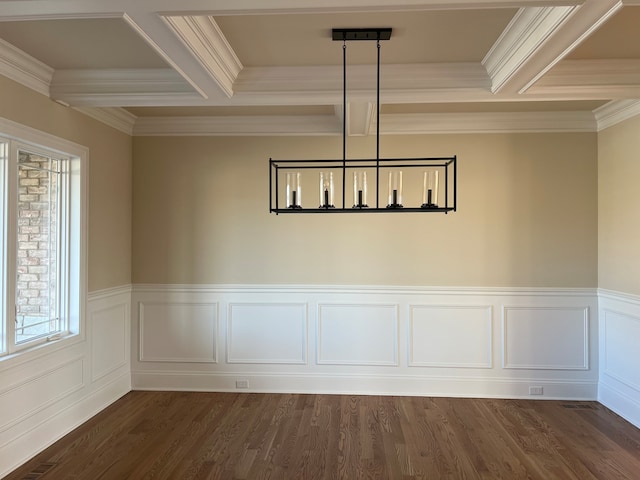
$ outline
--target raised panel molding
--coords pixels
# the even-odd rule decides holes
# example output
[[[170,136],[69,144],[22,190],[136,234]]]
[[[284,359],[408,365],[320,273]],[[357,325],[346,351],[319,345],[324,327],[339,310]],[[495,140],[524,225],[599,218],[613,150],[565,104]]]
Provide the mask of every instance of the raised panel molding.
[[[135,390],[160,389],[214,391],[236,391],[239,379],[244,392],[299,392],[312,393],[465,396],[529,398],[529,385],[543,386],[545,398],[595,399],[597,392],[598,369],[584,368],[589,354],[597,343],[593,326],[596,317],[585,312],[597,311],[597,295],[595,289],[364,286],[317,285],[135,285],[131,303],[144,306],[133,321],[132,383]],[[164,362],[146,361],[149,350],[141,355],[139,349],[145,343],[136,339],[139,330],[143,338],[153,338],[154,327],[164,331],[175,323],[162,307],[150,318],[148,306],[169,303],[183,305],[219,305],[218,349],[223,352],[217,365],[178,360],[186,355],[164,355]],[[507,348],[517,347],[531,339],[530,333],[519,330],[522,325],[540,327],[537,336],[548,335],[555,339],[545,361],[535,356],[520,357],[518,352],[507,350],[507,369],[499,359],[503,338],[508,339]],[[507,306],[507,336],[499,326],[493,312],[501,312]],[[563,348],[563,339],[568,333],[573,337],[567,340],[568,356]],[[186,339],[185,346],[197,341]]]
[[[394,304],[319,304],[318,309],[318,330],[317,341],[318,349],[317,364],[346,365],[375,365],[398,366],[398,305]]]
[[[640,392],[640,355],[638,355],[638,342],[640,338],[640,317],[614,310],[604,308],[602,321],[603,333],[603,351],[601,352],[602,372],[607,375]]]
[[[92,309],[89,313],[89,319],[91,327],[91,339],[92,343],[91,356],[91,369],[92,381],[95,381],[122,367],[127,366],[129,355],[129,318],[130,306],[129,301]]]
[[[307,303],[230,303],[229,310],[227,336],[227,363],[282,364],[305,364],[307,360]]]
[[[640,296],[600,289],[599,294],[599,329],[600,370],[598,392],[598,400],[603,404],[640,428],[640,369],[640,358],[638,354],[638,346],[640,342]]]
[[[217,308],[217,303],[195,302],[139,302],[139,359],[143,362],[213,363],[217,363],[217,333],[218,329]]]
[[[411,305],[409,316],[409,366],[472,368],[492,368],[492,350],[493,339],[492,316],[492,306],[428,305]]]
[[[589,307],[515,306],[504,306],[503,311],[503,369],[566,370],[587,370],[589,366]]]
[[[3,389],[0,393],[0,433],[69,395],[83,388],[84,384],[84,363],[82,357],[77,357],[39,373],[16,384]]]

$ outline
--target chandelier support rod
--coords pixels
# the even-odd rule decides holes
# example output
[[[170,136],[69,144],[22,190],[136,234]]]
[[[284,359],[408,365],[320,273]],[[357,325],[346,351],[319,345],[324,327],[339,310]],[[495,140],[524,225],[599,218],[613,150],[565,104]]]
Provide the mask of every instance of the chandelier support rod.
[[[347,111],[346,94],[347,88],[346,65],[346,35],[343,44],[343,127],[343,143],[342,148],[343,158],[342,181],[342,208],[345,208],[346,180],[346,141],[347,131],[346,127],[347,115]]]
[[[379,185],[379,149],[380,139],[379,141],[380,133],[380,54],[381,50],[380,45],[380,36],[378,33],[377,48],[377,69],[376,92],[376,185]],[[379,188],[376,188],[376,208],[379,208]]]

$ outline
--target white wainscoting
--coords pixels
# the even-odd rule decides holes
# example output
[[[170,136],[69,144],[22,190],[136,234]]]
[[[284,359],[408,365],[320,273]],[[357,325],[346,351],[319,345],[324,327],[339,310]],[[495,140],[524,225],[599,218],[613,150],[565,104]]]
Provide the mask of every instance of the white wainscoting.
[[[303,303],[230,303],[229,308],[227,333],[227,363],[268,364],[305,364],[307,360],[307,305]]]
[[[130,372],[131,286],[89,293],[83,332],[77,336],[60,340],[10,358],[0,360],[0,453],[0,478],[8,473],[131,390]]]
[[[545,370],[587,370],[589,366],[589,307],[503,306],[503,368]]]
[[[493,309],[491,305],[473,306],[445,305],[410,305],[409,322],[409,366],[476,368],[491,369],[493,364]]]
[[[529,289],[299,286],[137,285],[133,287],[132,350],[132,381],[134,389],[228,391],[241,387],[244,391],[269,392],[334,393],[584,399],[596,399],[598,378],[597,335],[597,293],[595,289]],[[194,314],[172,307],[176,305],[218,305],[217,328],[204,325]],[[529,396],[530,386],[542,387],[543,395]],[[211,363],[211,352],[218,352],[219,363]],[[154,358],[162,361],[148,361],[151,344]],[[149,305],[155,306],[150,316]],[[176,355],[176,339],[180,345]]]
[[[398,305],[394,304],[318,304],[317,343],[318,347],[317,364],[352,365],[383,365],[398,366],[398,330],[399,326],[398,313]]]
[[[599,295],[600,355],[600,377],[598,399],[601,403],[622,416],[640,428],[640,297],[600,289]]]
[[[213,302],[205,303],[176,301],[178,302],[139,302],[139,316],[140,340],[139,344],[140,360],[149,362],[208,363],[217,363],[216,343],[217,339],[217,303]]]

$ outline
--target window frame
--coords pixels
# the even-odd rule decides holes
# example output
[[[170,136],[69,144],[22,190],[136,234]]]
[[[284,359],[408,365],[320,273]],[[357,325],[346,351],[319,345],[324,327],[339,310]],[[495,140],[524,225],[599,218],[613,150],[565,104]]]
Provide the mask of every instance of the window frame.
[[[88,149],[72,142],[0,117],[0,142],[7,144],[6,158],[0,158],[0,216],[3,222],[0,231],[0,296],[2,300],[0,315],[0,370],[12,363],[34,357],[85,339],[85,316],[87,292],[87,249],[88,227],[87,221],[88,199]],[[15,316],[17,269],[17,218],[18,214],[17,179],[18,164],[17,157],[19,151],[66,159],[67,169],[64,175],[66,179],[66,203],[59,208],[65,208],[67,217],[61,237],[65,244],[64,265],[60,263],[65,286],[59,285],[61,308],[66,317],[60,333],[40,337],[24,342],[17,343],[15,336]]]

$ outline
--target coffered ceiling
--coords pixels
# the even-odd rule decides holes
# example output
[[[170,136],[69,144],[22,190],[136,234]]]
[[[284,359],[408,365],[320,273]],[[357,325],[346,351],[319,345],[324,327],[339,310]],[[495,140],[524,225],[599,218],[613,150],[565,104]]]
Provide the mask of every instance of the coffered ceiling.
[[[0,73],[60,102],[134,135],[339,135],[342,131],[343,94],[342,71],[342,42],[331,41],[331,28],[392,27],[391,40],[381,42],[380,132],[386,134],[522,131],[595,131],[640,113],[640,0],[404,0],[393,2],[378,0],[85,0],[0,0]],[[368,135],[376,132],[376,42],[347,42],[347,123],[349,135]]]

